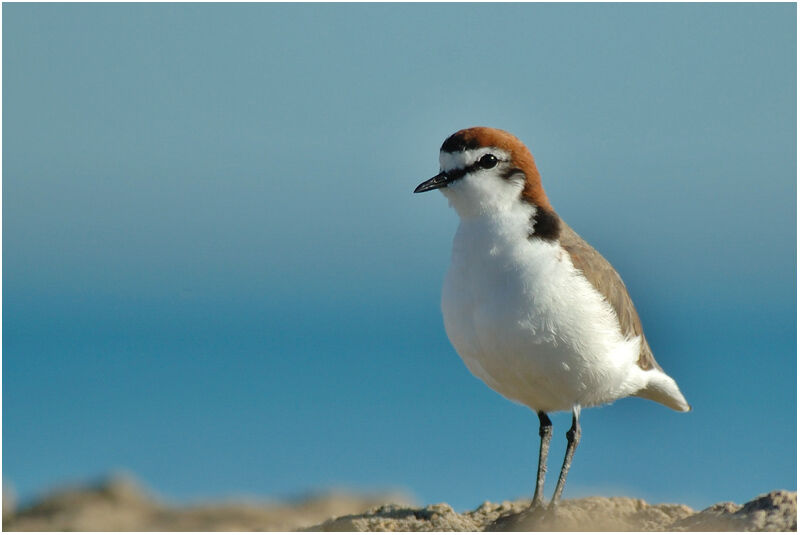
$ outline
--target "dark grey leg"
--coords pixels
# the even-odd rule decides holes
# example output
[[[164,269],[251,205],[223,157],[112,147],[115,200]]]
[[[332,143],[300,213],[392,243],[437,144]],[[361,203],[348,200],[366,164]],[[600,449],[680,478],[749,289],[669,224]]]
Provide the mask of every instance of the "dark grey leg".
[[[566,479],[574,454],[576,448],[580,440],[581,432],[579,422],[580,410],[580,406],[573,407],[573,414],[572,425],[570,429],[566,434],[568,442],[566,453],[557,484],[550,506],[556,505],[560,499]]]
[[[536,486],[534,496],[530,507],[535,508],[543,506],[543,489],[546,471],[546,465],[550,442],[552,435],[552,424],[549,418],[545,412],[540,411],[537,413],[540,423],[539,431],[540,441],[540,446]]]

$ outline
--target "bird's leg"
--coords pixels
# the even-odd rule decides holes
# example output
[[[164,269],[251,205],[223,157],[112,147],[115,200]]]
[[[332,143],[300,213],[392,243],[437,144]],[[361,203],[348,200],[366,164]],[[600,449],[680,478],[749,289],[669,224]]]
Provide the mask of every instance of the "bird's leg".
[[[534,496],[530,508],[537,508],[543,506],[543,500],[542,496],[546,470],[546,465],[550,442],[552,434],[552,424],[549,418],[545,412],[540,411],[537,413],[540,423],[539,431],[540,441],[540,446],[536,485]]]
[[[554,494],[551,502],[551,506],[556,505],[560,499],[566,479],[575,451],[580,439],[581,431],[579,423],[580,409],[580,405],[573,406],[573,414],[572,425],[566,435],[568,441],[566,453]]]

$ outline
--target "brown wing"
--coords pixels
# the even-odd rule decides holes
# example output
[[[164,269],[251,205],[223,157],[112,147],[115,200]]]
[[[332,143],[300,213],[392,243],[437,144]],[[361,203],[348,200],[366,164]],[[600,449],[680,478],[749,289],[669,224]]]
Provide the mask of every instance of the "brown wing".
[[[559,236],[560,244],[569,254],[575,267],[580,270],[599,293],[604,296],[616,313],[619,320],[622,333],[628,337],[640,336],[642,341],[638,365],[644,370],[655,368],[661,371],[643,334],[641,322],[626,288],[621,278],[608,261],[586,242],[561,220],[561,230]]]

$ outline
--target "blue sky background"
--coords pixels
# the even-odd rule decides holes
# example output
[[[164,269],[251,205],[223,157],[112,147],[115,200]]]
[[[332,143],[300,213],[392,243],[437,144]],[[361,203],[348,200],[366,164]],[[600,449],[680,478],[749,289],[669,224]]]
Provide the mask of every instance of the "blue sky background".
[[[61,483],[85,481],[119,468],[130,470],[164,497],[179,501],[239,495],[282,497],[330,487],[408,490],[422,502],[449,502],[459,509],[532,494],[538,443],[536,415],[503,399],[471,376],[447,342],[438,301],[457,219],[440,194],[412,195],[414,186],[438,172],[438,147],[449,133],[474,124],[505,128],[531,147],[555,210],[615,265],[630,289],[659,362],[678,382],[695,410],[682,415],[648,401],[631,399],[582,413],[583,434],[565,496],[622,494],[701,507],[723,500],[741,502],[775,488],[796,489],[796,7],[792,4],[503,5],[7,4],[3,6],[3,476],[27,500]],[[560,463],[570,416],[556,415],[551,465]]]

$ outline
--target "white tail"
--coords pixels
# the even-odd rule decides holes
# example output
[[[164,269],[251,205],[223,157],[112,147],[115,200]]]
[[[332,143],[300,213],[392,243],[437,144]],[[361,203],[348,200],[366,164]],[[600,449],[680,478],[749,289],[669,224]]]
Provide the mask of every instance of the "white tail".
[[[655,401],[664,405],[677,411],[684,412],[690,411],[691,407],[687,402],[674,380],[663,372],[656,369],[652,369],[645,372],[648,376],[649,380],[646,386],[642,389],[634,394],[634,396]]]

